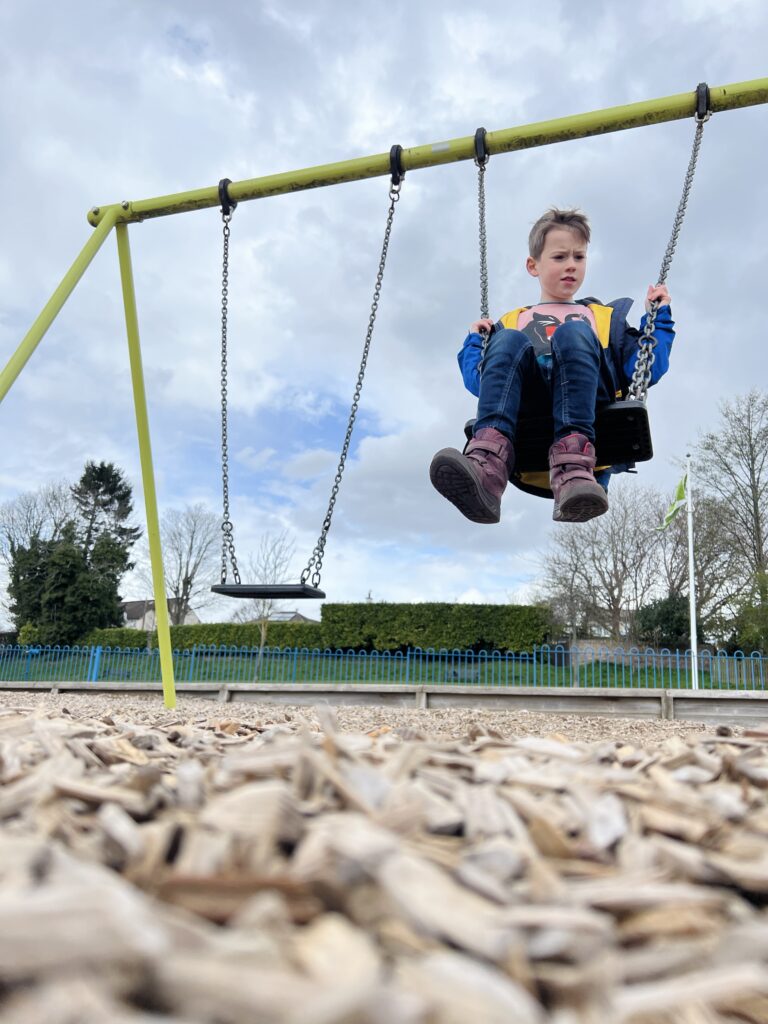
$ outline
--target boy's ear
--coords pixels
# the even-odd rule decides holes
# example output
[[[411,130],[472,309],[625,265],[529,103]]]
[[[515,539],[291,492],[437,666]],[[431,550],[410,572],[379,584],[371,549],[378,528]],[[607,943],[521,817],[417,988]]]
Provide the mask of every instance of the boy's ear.
[[[539,275],[537,264],[537,262],[532,256],[528,256],[526,260],[526,270],[531,276],[538,277]]]

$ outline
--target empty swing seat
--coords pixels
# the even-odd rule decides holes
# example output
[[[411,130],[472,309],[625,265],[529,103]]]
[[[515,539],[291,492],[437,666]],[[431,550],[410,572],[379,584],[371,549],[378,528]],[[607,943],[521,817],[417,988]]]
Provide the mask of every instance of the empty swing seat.
[[[612,466],[648,461],[654,456],[647,408],[644,402],[637,400],[622,400],[599,408],[596,415],[595,426],[596,438],[595,442],[597,466]],[[554,440],[554,423],[550,415],[520,419],[514,440],[515,462],[515,472],[543,472],[548,470],[548,451]],[[465,425],[465,434],[468,440],[472,439],[475,420],[471,419]]]
[[[212,592],[229,597],[263,600],[276,599],[323,599],[327,596],[323,591],[308,584],[218,584],[211,587]]]

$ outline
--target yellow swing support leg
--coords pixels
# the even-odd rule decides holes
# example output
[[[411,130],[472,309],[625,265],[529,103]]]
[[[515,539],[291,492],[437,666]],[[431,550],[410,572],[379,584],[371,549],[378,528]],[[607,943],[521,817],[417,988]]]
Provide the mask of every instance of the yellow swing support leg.
[[[174,708],[176,703],[173,664],[158,515],[145,389],[140,344],[136,303],[127,224],[119,223],[116,228],[118,250],[125,314],[140,456],[156,616],[156,623],[160,656],[164,703],[167,708]]]

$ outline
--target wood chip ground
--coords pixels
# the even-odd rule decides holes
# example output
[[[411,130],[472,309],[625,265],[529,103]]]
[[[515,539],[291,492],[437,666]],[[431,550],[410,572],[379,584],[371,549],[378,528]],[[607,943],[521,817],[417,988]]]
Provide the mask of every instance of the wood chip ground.
[[[372,708],[287,708],[183,701],[171,712],[153,698],[0,694],[0,1020],[22,1024],[546,1024],[768,1024],[768,732],[667,723],[463,710],[435,712]]]

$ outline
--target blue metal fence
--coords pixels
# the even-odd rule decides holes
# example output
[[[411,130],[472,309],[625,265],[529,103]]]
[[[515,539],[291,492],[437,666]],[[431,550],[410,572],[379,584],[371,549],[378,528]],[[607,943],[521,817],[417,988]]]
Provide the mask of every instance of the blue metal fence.
[[[174,671],[177,682],[226,683],[279,682],[472,685],[495,686],[541,686],[688,688],[692,685],[692,656],[690,651],[550,645],[541,645],[529,652],[515,653],[416,648],[401,652],[364,652],[294,648],[270,648],[201,646],[173,652]],[[159,651],[147,648],[0,646],[0,682],[114,682],[119,683],[160,682]],[[768,671],[768,656],[704,650],[698,653],[699,686],[704,689],[728,689],[765,690]]]

